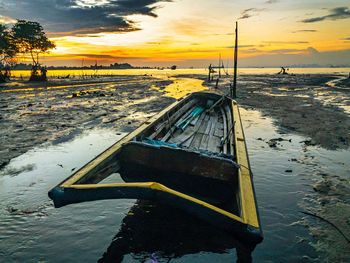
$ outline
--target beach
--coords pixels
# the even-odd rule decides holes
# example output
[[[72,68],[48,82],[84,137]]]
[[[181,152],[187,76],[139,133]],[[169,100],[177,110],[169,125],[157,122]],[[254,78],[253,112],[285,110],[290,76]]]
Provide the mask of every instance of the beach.
[[[252,254],[253,261],[260,262],[271,260],[275,257],[291,262],[299,261],[344,262],[350,259],[348,243],[334,226],[305,212],[327,219],[337,226],[346,237],[350,237],[350,165],[350,82],[345,71],[338,73],[333,73],[329,72],[280,75],[261,72],[240,73],[237,85],[237,101],[241,108],[241,113],[248,144],[258,202],[265,238]],[[51,147],[68,145],[95,131],[95,136],[103,138],[103,133],[111,134],[101,145],[107,146],[120,135],[130,132],[156,113],[188,93],[203,90],[215,90],[215,81],[208,83],[206,72],[184,71],[160,73],[154,71],[135,74],[105,75],[88,78],[61,79],[52,77],[48,83],[31,83],[18,79],[0,87],[0,133],[1,137],[0,160],[0,187],[10,186],[12,193],[6,192],[1,198],[9,198],[0,207],[1,230],[5,230],[10,225],[14,225],[12,231],[6,231],[6,239],[16,244],[16,233],[20,228],[20,220],[29,220],[34,226],[38,216],[48,230],[57,226],[48,222],[62,210],[55,210],[50,200],[43,194],[80,165],[71,162],[70,166],[59,159],[52,161],[57,170],[52,178],[46,179],[35,176],[41,168],[39,164],[25,161],[27,157]],[[0,245],[0,255],[8,256],[14,261],[23,259],[30,254],[37,260],[55,262],[54,253],[36,252],[45,238],[43,233],[34,242],[33,249]],[[27,189],[35,200],[34,205],[27,203],[23,205],[20,198],[14,198],[19,178],[31,178],[21,189]],[[112,221],[113,213],[119,213],[120,222],[113,225],[118,228],[126,212],[134,203],[130,201],[122,203],[122,212],[115,211],[113,205],[108,201],[109,220]],[[229,255],[236,254],[227,248],[219,253],[211,251],[209,247],[204,259],[220,261],[220,254]],[[218,89],[221,93],[227,93],[231,77],[225,76],[220,79]],[[98,246],[90,256],[103,253]],[[191,260],[198,263],[201,259],[189,254]],[[76,230],[73,226],[69,240],[73,240]],[[86,212],[93,203],[80,206]],[[173,256],[174,262],[181,262],[181,257]],[[281,254],[271,252],[280,246]],[[97,227],[93,226],[91,232],[92,238]],[[89,158],[100,153],[95,150]],[[104,239],[112,240],[114,233]],[[59,176],[60,169],[68,169]],[[140,255],[128,255],[134,259]],[[54,249],[47,245],[44,250]],[[91,219],[93,215],[88,213],[87,218]],[[66,248],[69,256],[73,252]],[[83,246],[77,245],[83,252]],[[109,246],[103,243],[104,249]],[[85,143],[93,144],[93,140]],[[41,179],[46,183],[40,184]]]

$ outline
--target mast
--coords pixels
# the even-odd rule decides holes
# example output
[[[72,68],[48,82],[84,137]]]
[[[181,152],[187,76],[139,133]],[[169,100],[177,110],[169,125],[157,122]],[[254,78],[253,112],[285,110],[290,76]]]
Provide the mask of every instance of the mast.
[[[232,98],[236,98],[236,91],[237,73],[237,65],[238,47],[238,22],[236,21],[235,35],[235,39],[234,56],[234,70],[233,83],[231,87],[231,96]]]

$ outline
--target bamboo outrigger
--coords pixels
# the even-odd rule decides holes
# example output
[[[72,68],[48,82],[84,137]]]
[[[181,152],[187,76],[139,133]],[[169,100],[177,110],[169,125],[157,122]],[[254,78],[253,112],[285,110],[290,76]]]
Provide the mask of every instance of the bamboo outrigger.
[[[260,242],[262,237],[256,204],[252,178],[238,106],[236,102],[225,96],[209,92],[198,92],[190,95],[168,107],[102,153],[49,192],[49,196],[54,202],[56,208],[69,204],[95,200],[124,198],[139,199],[160,200],[181,208],[219,227],[230,230],[242,239],[254,243]]]

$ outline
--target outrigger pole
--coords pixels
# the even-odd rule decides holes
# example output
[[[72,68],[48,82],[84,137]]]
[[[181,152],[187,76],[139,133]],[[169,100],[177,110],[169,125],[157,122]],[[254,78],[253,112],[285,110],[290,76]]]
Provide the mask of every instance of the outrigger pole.
[[[235,39],[234,56],[234,76],[232,85],[230,86],[231,88],[230,92],[231,98],[236,98],[236,90],[237,72],[237,64],[238,46],[238,22],[236,22],[235,35]]]

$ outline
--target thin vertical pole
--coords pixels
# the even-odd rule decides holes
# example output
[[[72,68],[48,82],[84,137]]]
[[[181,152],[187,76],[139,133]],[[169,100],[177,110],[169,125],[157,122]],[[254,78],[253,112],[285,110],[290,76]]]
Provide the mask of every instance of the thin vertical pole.
[[[212,71],[211,63],[208,68],[208,82],[210,82],[211,78],[211,69]]]
[[[237,73],[237,65],[238,47],[238,22],[236,22],[235,37],[234,57],[234,73],[233,86],[232,90],[231,95],[232,98],[236,98],[236,91]]]
[[[219,79],[221,76],[221,52],[219,55],[219,64],[218,62],[219,70]]]

